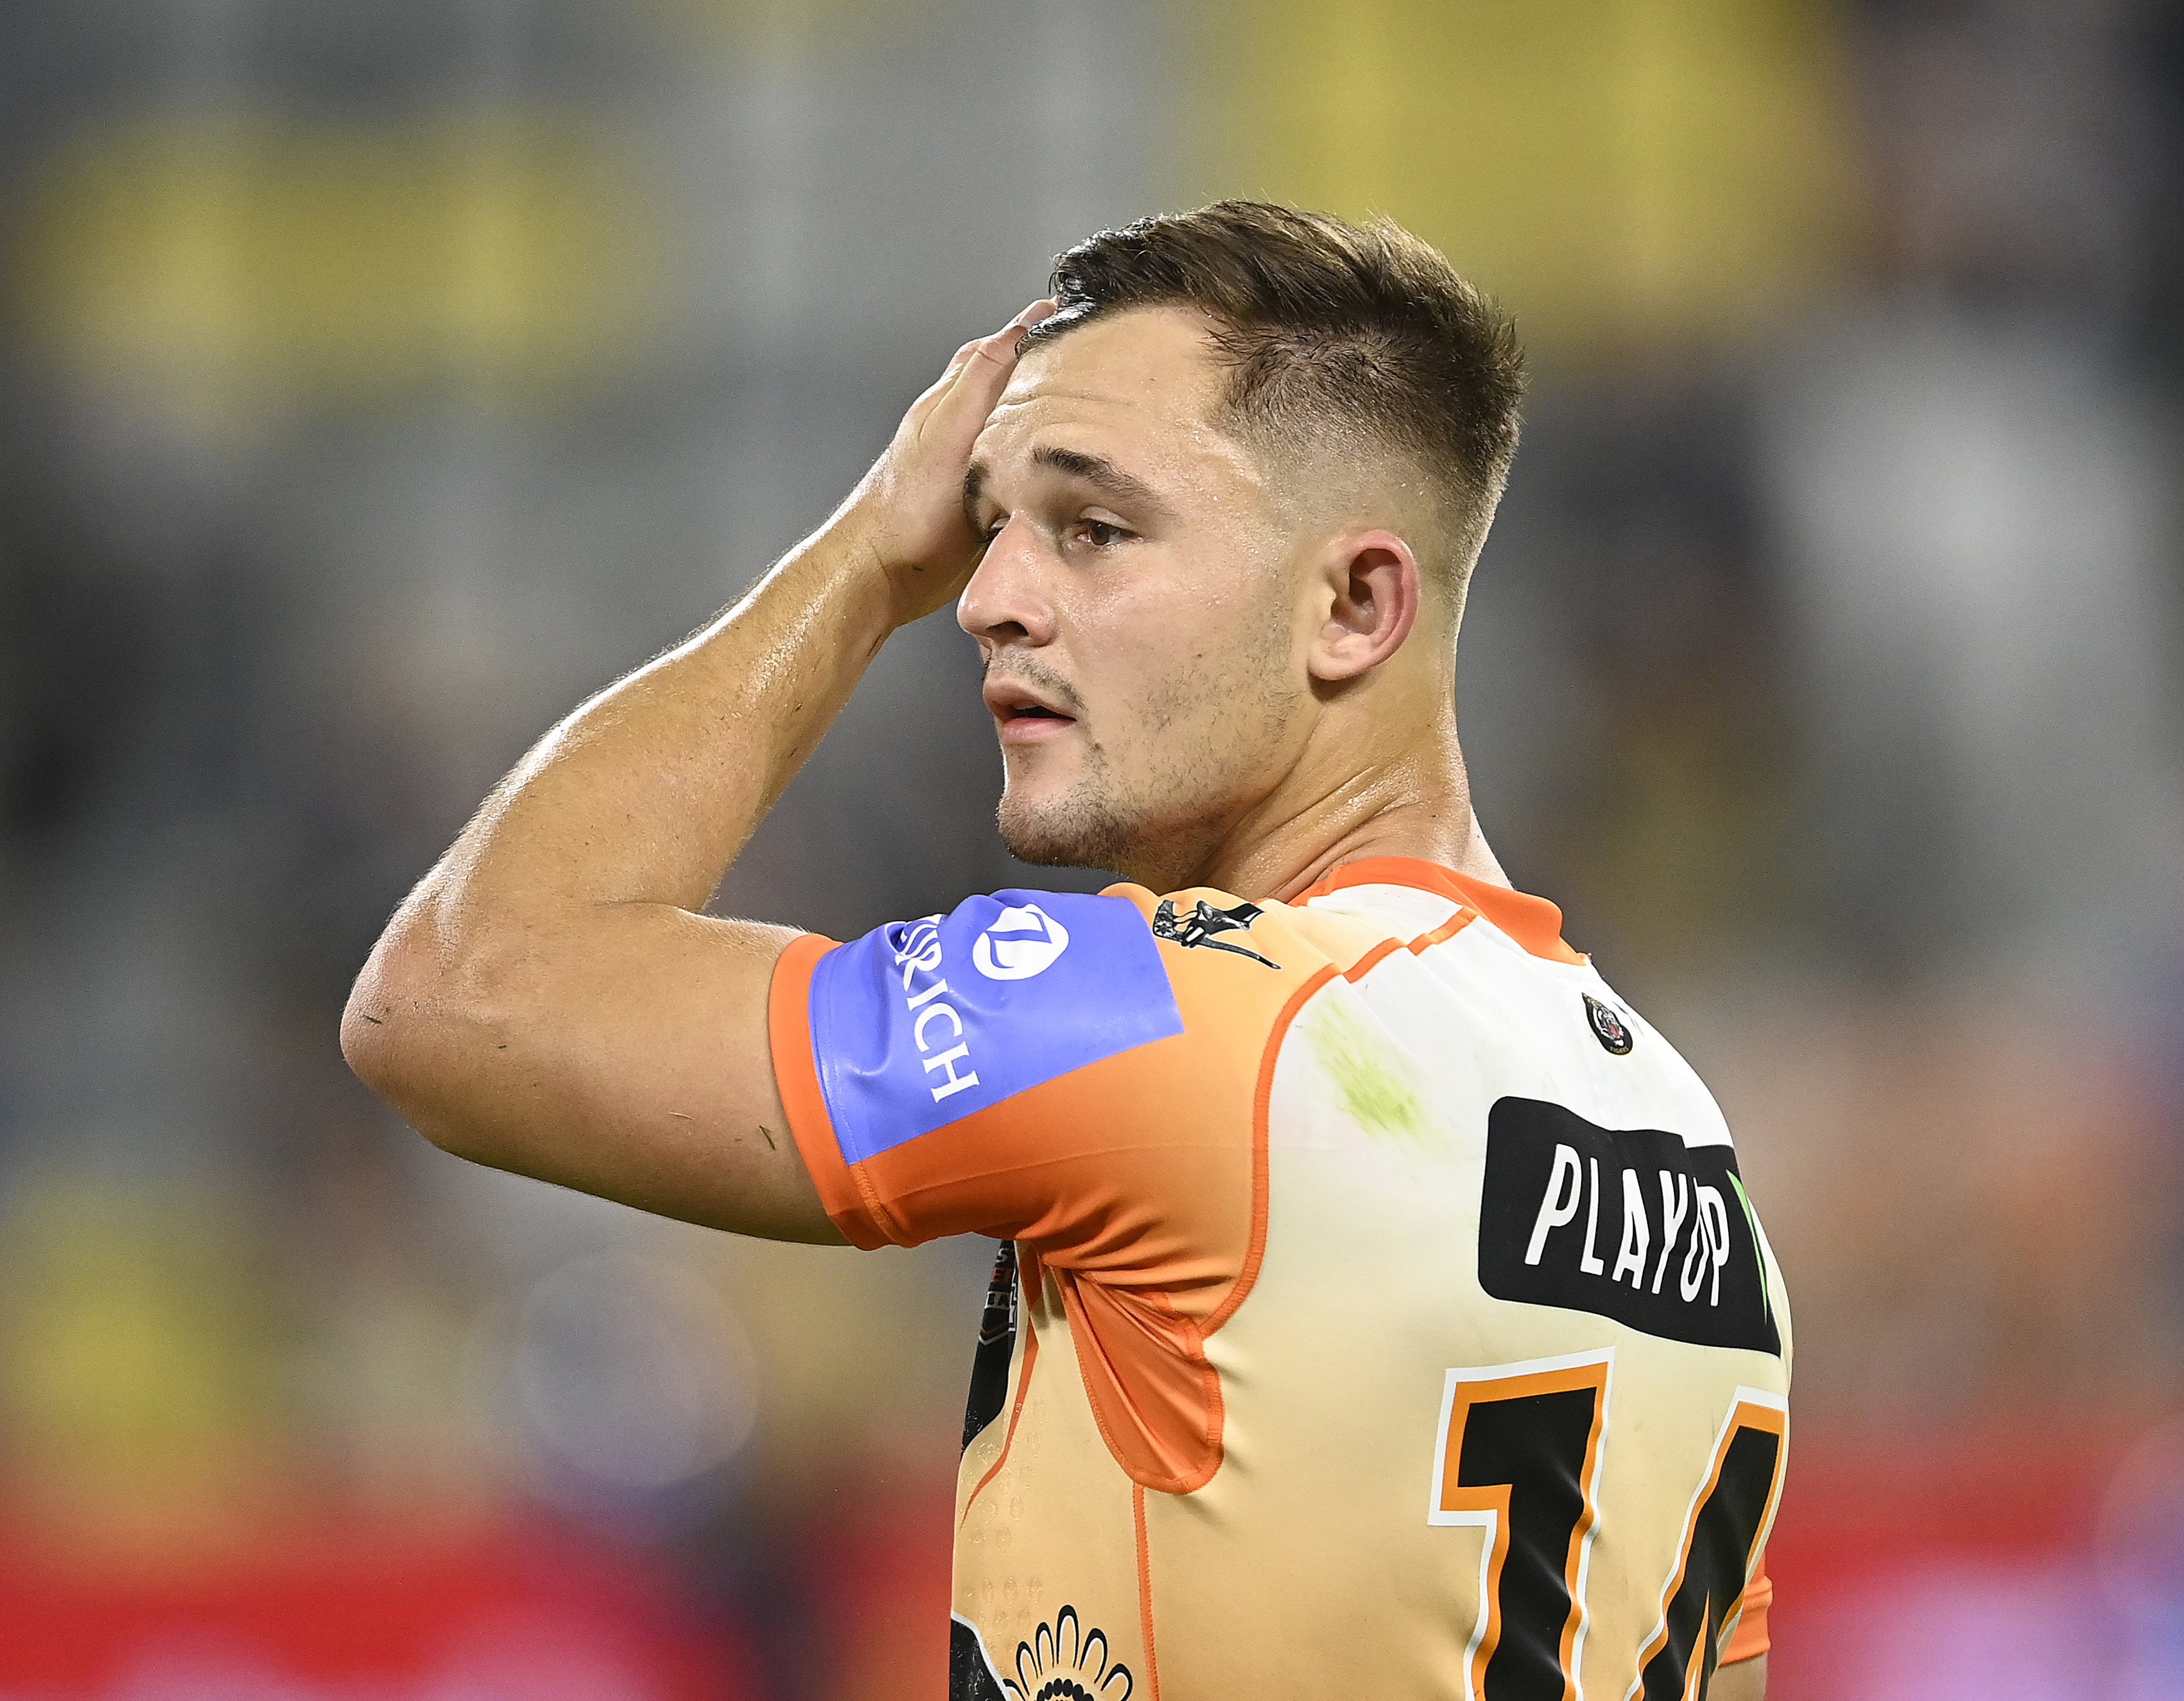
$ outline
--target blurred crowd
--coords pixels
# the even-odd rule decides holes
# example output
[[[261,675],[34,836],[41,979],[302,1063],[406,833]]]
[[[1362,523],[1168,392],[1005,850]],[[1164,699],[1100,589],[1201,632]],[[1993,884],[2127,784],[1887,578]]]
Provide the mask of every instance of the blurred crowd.
[[[334,1021],[379,924],[496,778],[557,715],[707,617],[830,510],[949,352],[1038,294],[1056,249],[1142,213],[1244,192],[1408,222],[1514,310],[1532,356],[1526,439],[1465,621],[1458,712],[1485,826],[1506,864],[1715,1085],[1791,1285],[1799,1339],[1791,1475],[1774,1545],[1778,1698],[2154,1701],[2184,1685],[2184,26],[2151,0],[18,0],[0,12],[0,1701],[872,1701],[940,1690],[954,1447],[989,1246],[861,1253],[738,1242],[459,1164],[404,1130],[345,1074]],[[999,773],[969,644],[944,612],[900,635],[719,895],[720,907],[847,936],[1001,885],[1103,883],[1013,863],[991,830]]]

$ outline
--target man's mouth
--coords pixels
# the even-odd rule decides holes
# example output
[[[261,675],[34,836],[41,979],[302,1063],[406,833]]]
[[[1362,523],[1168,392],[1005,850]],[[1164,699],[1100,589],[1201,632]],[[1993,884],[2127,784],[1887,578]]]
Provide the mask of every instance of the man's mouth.
[[[1033,694],[1028,688],[1015,683],[989,683],[985,694],[989,709],[995,716],[1004,744],[1033,742],[1057,736],[1076,723],[1076,718],[1061,708]]]

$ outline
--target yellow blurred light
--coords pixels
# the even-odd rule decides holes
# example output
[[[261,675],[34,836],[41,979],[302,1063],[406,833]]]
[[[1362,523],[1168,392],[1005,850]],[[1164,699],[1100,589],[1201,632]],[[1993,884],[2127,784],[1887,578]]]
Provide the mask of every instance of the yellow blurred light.
[[[1832,12],[1805,0],[1201,0],[1185,118],[1195,192],[1262,194],[1349,215],[1385,214],[1418,231],[1520,315],[1528,342],[1574,350],[1619,342],[1732,336],[1797,304],[1840,267],[1855,222],[1844,76]]]
[[[33,340],[81,376],[103,387],[136,390],[208,423],[244,423],[292,404],[365,404],[437,384],[501,399],[537,399],[640,356],[663,306],[661,243],[653,203],[631,160],[590,126],[553,114],[476,111],[371,126],[290,122],[264,117],[140,119],[89,134],[53,161],[33,192],[20,249],[21,304]]]
[[[0,1260],[0,1424],[7,1438],[6,1473],[17,1513],[49,1511],[79,1534],[165,1536],[224,1521],[241,1488],[276,1470],[285,1417],[273,1350],[277,1333],[240,1211],[211,1196],[134,1195],[66,1181],[34,1186],[14,1202]]]

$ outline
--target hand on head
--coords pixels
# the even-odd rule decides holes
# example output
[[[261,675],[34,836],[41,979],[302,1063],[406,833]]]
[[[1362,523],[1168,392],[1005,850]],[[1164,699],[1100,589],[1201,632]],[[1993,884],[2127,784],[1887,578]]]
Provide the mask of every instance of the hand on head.
[[[894,588],[899,625],[920,617],[954,600],[974,566],[981,541],[964,514],[964,481],[973,444],[1014,371],[1022,334],[1056,311],[1054,301],[1042,298],[1028,305],[1000,330],[959,348],[938,381],[911,406],[890,443],[838,516],[836,523],[853,527]]]

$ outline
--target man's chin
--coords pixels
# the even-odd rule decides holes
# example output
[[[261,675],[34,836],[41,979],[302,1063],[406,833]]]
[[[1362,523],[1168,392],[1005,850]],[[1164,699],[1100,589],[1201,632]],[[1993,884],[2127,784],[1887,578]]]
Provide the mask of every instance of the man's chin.
[[[1019,860],[1042,867],[1075,867],[1120,872],[1125,863],[1131,836],[1125,823],[1115,813],[1086,800],[1071,797],[1034,803],[1005,793],[999,809],[998,825],[1006,846]]]

